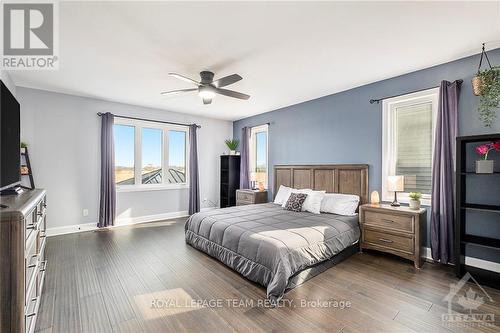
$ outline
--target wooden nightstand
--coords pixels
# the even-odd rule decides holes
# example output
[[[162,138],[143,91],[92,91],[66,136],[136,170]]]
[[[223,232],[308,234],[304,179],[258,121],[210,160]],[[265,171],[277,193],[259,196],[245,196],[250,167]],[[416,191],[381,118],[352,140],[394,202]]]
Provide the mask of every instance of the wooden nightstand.
[[[268,195],[267,191],[263,191],[247,189],[239,189],[237,190],[236,191],[236,204],[237,206],[241,205],[256,204],[263,203],[267,203],[267,199]]]
[[[425,209],[416,210],[412,210],[407,207],[393,207],[388,204],[373,205],[369,204],[365,204],[360,207],[360,222],[362,235],[361,244],[361,249],[373,249],[393,254],[413,261],[416,268],[420,268],[421,264],[421,256],[420,254],[423,226],[426,222],[427,217]]]

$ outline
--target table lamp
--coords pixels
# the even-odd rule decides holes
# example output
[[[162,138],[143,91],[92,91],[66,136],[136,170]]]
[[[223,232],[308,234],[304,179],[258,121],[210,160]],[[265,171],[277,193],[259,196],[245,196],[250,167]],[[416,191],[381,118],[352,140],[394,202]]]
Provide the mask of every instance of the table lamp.
[[[404,176],[388,176],[387,181],[387,190],[389,191],[393,191],[394,193],[394,200],[391,204],[391,206],[398,207],[400,206],[400,204],[397,200],[397,192],[403,192],[404,190]]]

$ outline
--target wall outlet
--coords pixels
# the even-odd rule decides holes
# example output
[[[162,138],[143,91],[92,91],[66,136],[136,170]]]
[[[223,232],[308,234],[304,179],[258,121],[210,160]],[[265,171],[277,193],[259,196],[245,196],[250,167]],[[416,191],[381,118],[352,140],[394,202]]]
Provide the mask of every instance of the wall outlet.
[[[84,210],[83,208],[82,215],[85,217],[89,215],[89,210],[85,208]]]
[[[203,198],[203,202],[207,202],[208,200],[208,198]]]

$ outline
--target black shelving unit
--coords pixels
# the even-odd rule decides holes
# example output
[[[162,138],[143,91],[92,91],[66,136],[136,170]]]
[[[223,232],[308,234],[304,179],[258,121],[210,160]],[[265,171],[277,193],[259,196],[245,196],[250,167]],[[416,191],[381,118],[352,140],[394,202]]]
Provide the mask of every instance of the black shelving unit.
[[[492,214],[491,223],[500,229],[500,195],[496,190],[497,196],[493,199],[497,201],[492,204],[491,202],[485,203],[478,202],[477,198],[472,199],[470,194],[473,189],[478,194],[478,189],[469,184],[468,177],[480,177],[481,181],[487,181],[493,184],[500,181],[500,163],[496,160],[494,173],[490,174],[476,174],[473,169],[475,161],[479,158],[473,151],[475,146],[484,143],[500,140],[500,134],[488,134],[490,135],[464,136],[457,138],[456,153],[456,209],[455,232],[455,270],[457,277],[461,278],[466,272],[470,273],[481,283],[498,288],[500,287],[500,273],[495,272],[471,266],[465,265],[466,247],[468,244],[495,251],[500,251],[500,239],[470,234],[467,233],[467,225],[474,221],[468,221],[468,213],[473,212],[477,214]]]
[[[223,208],[237,205],[236,204],[236,191],[239,187],[240,179],[240,155],[222,155],[220,158],[220,207]]]
[[[24,149],[24,152],[21,152],[21,157],[24,157],[25,164],[22,163],[22,166],[24,166],[28,168],[28,173],[26,174],[21,174],[21,176],[25,177],[29,177],[30,187],[29,189],[35,189],[34,179],[33,176],[30,160],[29,156],[28,149],[26,146]]]

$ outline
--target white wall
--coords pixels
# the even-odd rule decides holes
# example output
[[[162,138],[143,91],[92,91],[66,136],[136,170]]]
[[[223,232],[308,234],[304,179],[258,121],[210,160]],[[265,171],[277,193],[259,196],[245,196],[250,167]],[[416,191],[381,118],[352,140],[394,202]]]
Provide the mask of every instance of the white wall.
[[[11,78],[8,72],[4,70],[0,70],[0,78],[11,92],[15,97],[16,95],[16,87]]]
[[[201,200],[205,197],[217,204],[219,195],[219,155],[226,151],[224,140],[232,137],[232,122],[224,121],[141,107],[21,87],[17,87],[17,94],[21,107],[21,139],[28,144],[36,186],[47,190],[48,204],[48,228],[88,223],[96,223],[98,219],[100,173],[100,119],[95,113],[100,112],[110,112],[114,114],[169,121],[200,124],[202,128],[198,130],[198,152]],[[188,189],[117,193],[117,219],[124,221],[128,219],[168,213],[188,211]],[[89,216],[83,218],[82,211],[85,208],[89,209]]]

